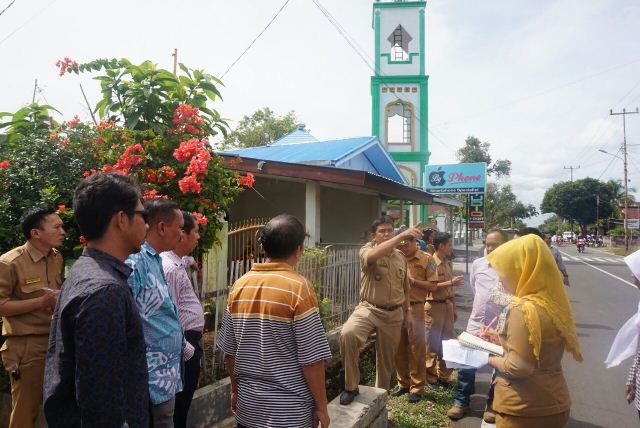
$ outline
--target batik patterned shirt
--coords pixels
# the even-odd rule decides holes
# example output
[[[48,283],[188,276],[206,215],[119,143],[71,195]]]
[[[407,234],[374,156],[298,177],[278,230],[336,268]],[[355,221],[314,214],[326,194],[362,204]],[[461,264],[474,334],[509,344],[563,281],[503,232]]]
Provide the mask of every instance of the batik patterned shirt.
[[[160,255],[146,241],[142,246],[141,251],[130,256],[126,261],[127,265],[131,267],[133,272],[129,278],[128,283],[142,320],[146,346],[146,354],[149,378],[149,391],[150,399],[153,404],[160,404],[169,400],[182,390],[181,370],[183,338],[182,328],[179,321],[177,310],[171,298],[169,289],[164,275]]]

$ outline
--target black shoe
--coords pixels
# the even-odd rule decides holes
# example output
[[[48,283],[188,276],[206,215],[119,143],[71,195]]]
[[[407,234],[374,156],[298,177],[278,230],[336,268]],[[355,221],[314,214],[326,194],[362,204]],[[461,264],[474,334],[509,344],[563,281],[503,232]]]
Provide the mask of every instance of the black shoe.
[[[409,393],[409,389],[404,387],[397,387],[391,394],[392,397],[399,397],[405,394]]]
[[[340,398],[340,404],[343,405],[349,405],[359,393],[359,392],[358,388],[354,391],[348,391],[346,390],[341,393]]]
[[[440,380],[438,382],[438,386],[441,388],[445,389],[451,387],[451,383],[446,381]]]
[[[422,396],[418,394],[414,393],[410,393],[408,396],[408,402],[413,404],[416,403],[417,403],[422,400]]]
[[[427,382],[427,387],[432,390],[436,391],[441,389],[441,387],[438,382],[434,384],[430,383]]]

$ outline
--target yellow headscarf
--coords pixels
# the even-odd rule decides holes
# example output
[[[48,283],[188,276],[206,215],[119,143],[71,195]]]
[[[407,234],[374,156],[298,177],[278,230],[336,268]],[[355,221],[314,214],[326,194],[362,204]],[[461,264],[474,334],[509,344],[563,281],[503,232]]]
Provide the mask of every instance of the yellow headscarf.
[[[536,306],[544,309],[552,320],[557,331],[565,341],[566,349],[571,352],[577,361],[583,361],[570,305],[562,278],[549,247],[541,238],[535,235],[527,235],[511,241],[500,246],[486,257],[500,277],[515,285],[515,296],[509,304],[509,308],[518,307],[522,309],[526,326],[529,332],[529,341],[533,347],[534,356],[539,360],[542,339],[540,321]]]

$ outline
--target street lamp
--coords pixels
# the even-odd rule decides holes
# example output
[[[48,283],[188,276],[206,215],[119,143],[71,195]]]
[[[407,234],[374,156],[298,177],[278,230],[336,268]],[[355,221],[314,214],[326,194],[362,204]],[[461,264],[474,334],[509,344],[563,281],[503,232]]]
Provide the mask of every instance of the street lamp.
[[[603,149],[598,149],[598,151],[603,153],[617,158],[623,161],[624,167],[624,188],[625,192],[624,209],[624,233],[625,247],[625,251],[628,252],[629,246],[628,216],[628,181],[626,151],[625,147],[625,156],[626,157],[622,158],[616,154],[612,154]]]

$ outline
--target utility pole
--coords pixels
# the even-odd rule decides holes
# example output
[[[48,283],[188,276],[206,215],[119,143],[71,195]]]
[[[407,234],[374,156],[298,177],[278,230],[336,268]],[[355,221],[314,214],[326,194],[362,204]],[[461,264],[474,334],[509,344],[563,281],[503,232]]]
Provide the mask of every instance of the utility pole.
[[[610,115],[614,116],[617,115],[622,115],[623,121],[623,151],[624,173],[624,187],[625,191],[624,210],[624,230],[625,248],[625,252],[628,252],[629,246],[628,212],[628,180],[627,157],[626,127],[626,115],[631,114],[638,114],[639,112],[638,106],[634,111],[627,112],[623,107],[622,112],[618,112],[614,113],[612,109],[610,109]]]
[[[599,208],[600,200],[599,195],[596,195],[596,209],[597,213],[596,230],[596,240],[597,240],[599,233]]]
[[[178,61],[177,63],[178,54],[178,50],[176,47],[173,52],[172,55],[174,58],[173,71],[175,76],[176,75],[177,77],[177,69]]]
[[[36,92],[38,88],[37,78],[36,77],[34,84],[34,86],[32,98],[32,103],[34,103],[35,102]]]
[[[571,182],[573,182],[573,170],[576,169],[580,169],[580,165],[576,166],[568,166],[570,167],[564,166],[565,171],[567,169],[571,170],[570,171]],[[573,241],[574,227],[574,222],[572,218],[570,221],[571,240],[572,239]]]
[[[580,165],[576,166],[568,166],[570,167],[564,166],[564,169],[569,169],[571,171],[570,174],[571,178],[571,182],[573,182],[573,170],[576,169],[580,169]]]

